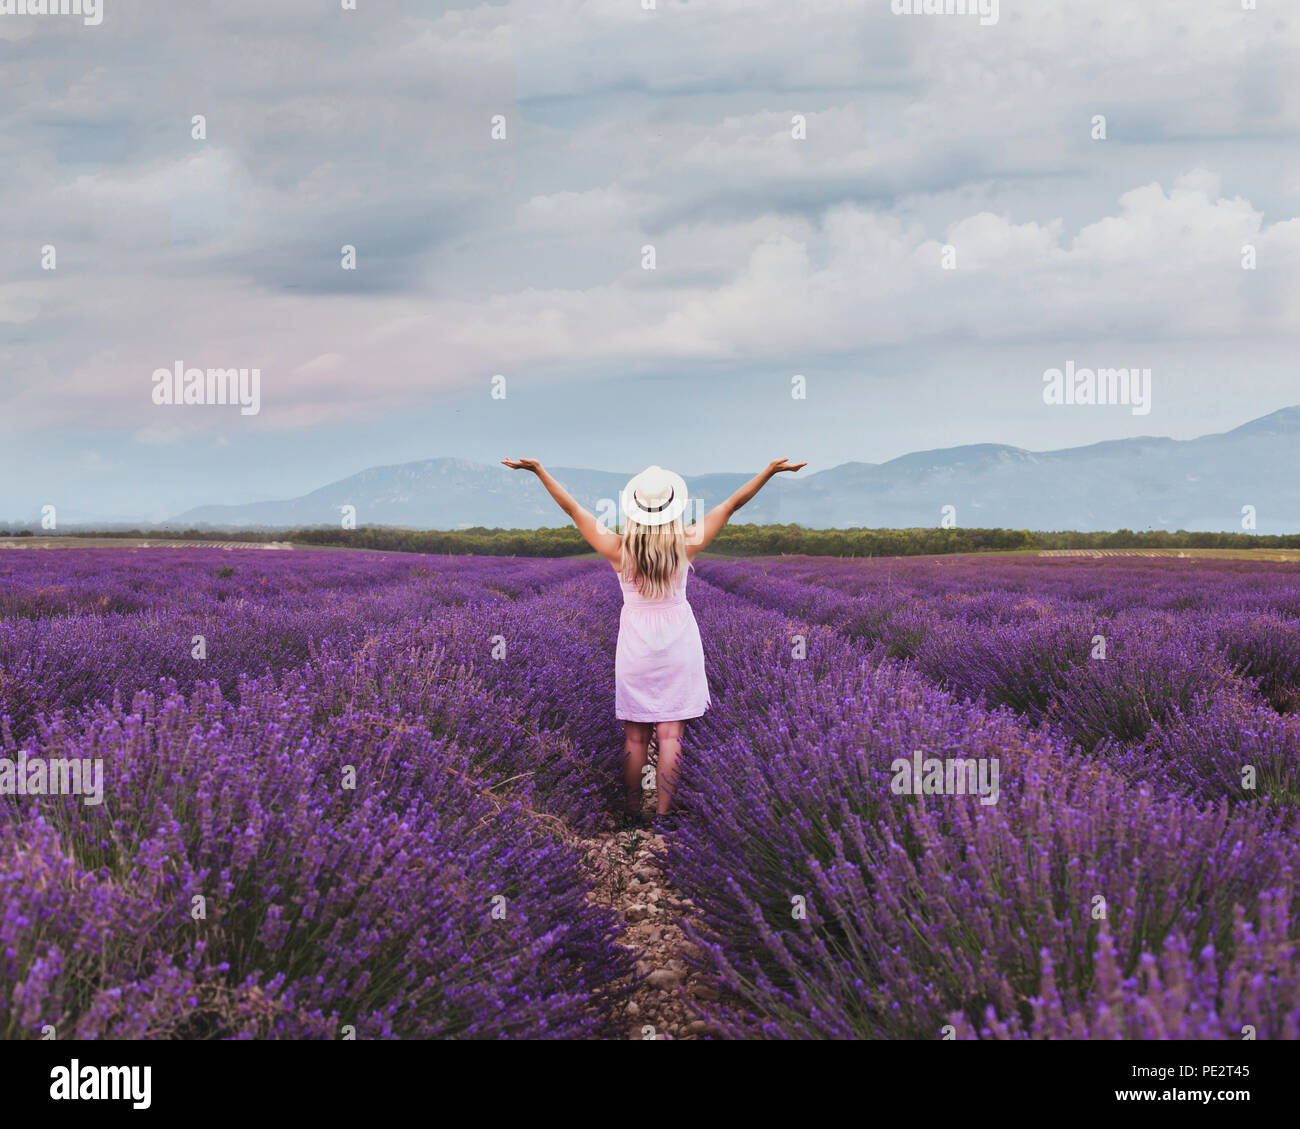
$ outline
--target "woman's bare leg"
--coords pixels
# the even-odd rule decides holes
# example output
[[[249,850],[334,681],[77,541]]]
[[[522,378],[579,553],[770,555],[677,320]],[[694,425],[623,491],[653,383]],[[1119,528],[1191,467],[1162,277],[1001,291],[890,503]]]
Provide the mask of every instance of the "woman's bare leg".
[[[657,791],[657,811],[661,816],[670,810],[673,794],[677,780],[681,738],[685,723],[681,721],[658,722],[655,727],[658,748]]]
[[[624,806],[628,812],[640,812],[642,807],[642,774],[647,761],[648,748],[652,725],[648,723],[627,721],[625,725],[625,743],[623,755],[623,776],[625,789]]]

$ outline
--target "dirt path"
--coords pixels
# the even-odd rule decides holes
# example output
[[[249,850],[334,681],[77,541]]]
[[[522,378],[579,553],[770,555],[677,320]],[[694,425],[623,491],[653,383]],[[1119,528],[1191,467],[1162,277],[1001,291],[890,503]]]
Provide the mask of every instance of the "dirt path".
[[[689,970],[684,958],[691,947],[681,928],[682,919],[691,912],[691,903],[672,888],[655,858],[664,852],[664,838],[648,831],[607,832],[579,842],[591,885],[591,900],[610,906],[627,925],[622,942],[635,956],[639,979],[621,1017],[628,1039],[692,1040],[710,1036],[709,1023],[700,1017],[696,1005],[718,997]]]

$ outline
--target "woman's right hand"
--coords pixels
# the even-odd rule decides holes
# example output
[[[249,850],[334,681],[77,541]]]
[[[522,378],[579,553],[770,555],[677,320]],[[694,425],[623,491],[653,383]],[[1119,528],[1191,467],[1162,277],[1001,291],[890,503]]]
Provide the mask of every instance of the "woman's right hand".
[[[501,460],[502,464],[512,469],[523,469],[528,470],[536,474],[542,469],[539,460],[522,458],[517,460],[505,459]]]

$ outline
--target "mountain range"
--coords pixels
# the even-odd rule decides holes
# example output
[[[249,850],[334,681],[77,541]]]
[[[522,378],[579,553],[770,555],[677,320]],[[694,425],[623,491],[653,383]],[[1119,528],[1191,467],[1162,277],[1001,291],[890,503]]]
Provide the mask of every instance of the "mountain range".
[[[808,527],[931,527],[941,525],[944,507],[952,506],[957,526],[1046,530],[1168,529],[1242,531],[1243,507],[1254,507],[1257,533],[1300,532],[1300,482],[1296,457],[1300,447],[1300,406],[1293,405],[1226,432],[1186,440],[1142,436],[1041,453],[993,443],[911,453],[882,463],[850,462],[817,472],[778,476],[735,520],[756,523],[793,523]],[[159,524],[164,527],[280,528],[340,524],[343,506],[355,507],[356,524],[441,529],[472,527],[529,528],[565,525],[568,521],[531,474],[460,459],[435,458],[372,468],[292,499],[235,505],[204,505]],[[555,467],[547,469],[584,505],[611,522],[617,520],[609,508],[637,467],[613,471]],[[686,477],[691,495],[707,510],[752,477],[752,471]]]

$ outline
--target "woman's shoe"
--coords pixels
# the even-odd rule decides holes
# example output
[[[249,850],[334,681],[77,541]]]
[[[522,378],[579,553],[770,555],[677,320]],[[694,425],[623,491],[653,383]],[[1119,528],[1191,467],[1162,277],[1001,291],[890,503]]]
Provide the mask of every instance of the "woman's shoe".
[[[639,830],[645,828],[645,821],[641,811],[632,812],[626,810],[620,813],[620,829],[624,831]]]
[[[652,834],[660,835],[678,830],[680,825],[680,819],[678,813],[673,810],[666,813],[656,813],[651,824]]]

